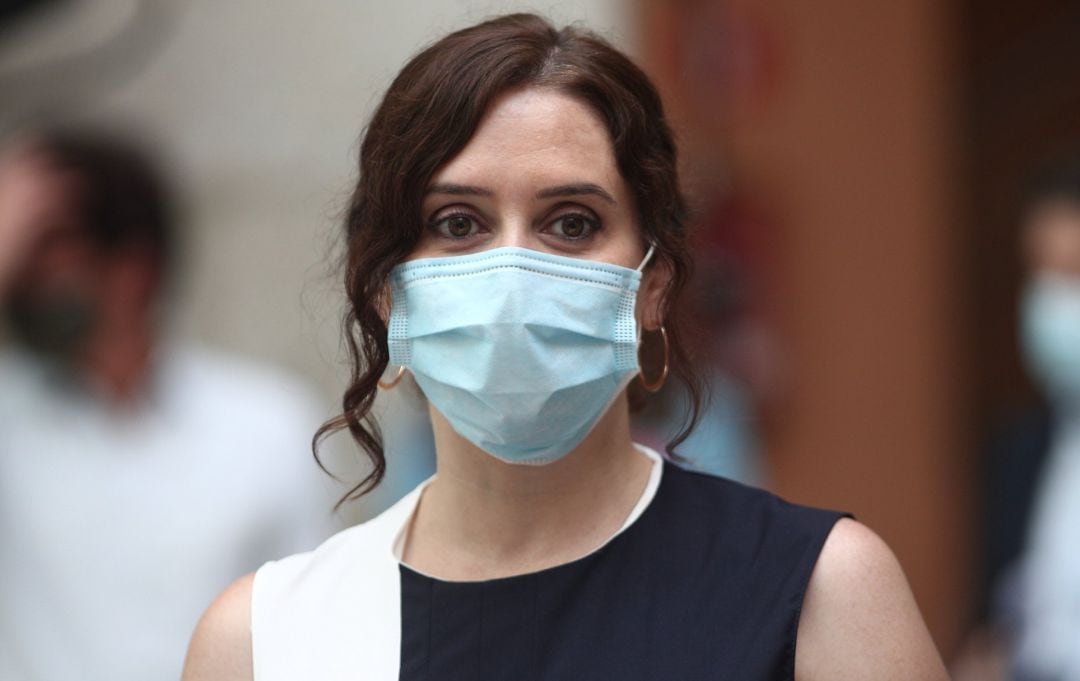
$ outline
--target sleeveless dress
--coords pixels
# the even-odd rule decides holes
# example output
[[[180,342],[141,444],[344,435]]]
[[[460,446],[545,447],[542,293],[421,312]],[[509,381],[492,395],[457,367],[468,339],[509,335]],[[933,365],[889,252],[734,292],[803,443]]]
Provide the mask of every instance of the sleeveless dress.
[[[316,550],[265,565],[256,572],[251,600],[254,681],[593,681],[789,681],[793,679],[796,635],[805,590],[823,543],[841,514],[790,504],[769,493],[722,478],[686,471],[639,446],[653,461],[651,476],[639,501],[621,529],[599,548],[579,559],[534,573],[478,582],[448,582],[424,575],[399,561],[404,534],[426,482],[374,520],[336,534]]]

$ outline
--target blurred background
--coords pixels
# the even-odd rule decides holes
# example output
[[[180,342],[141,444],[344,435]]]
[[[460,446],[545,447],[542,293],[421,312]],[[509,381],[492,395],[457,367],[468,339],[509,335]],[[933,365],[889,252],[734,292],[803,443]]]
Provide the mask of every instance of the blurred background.
[[[124,133],[151,148],[178,194],[179,271],[171,294],[168,333],[304,378],[326,417],[333,414],[348,375],[338,336],[343,303],[336,261],[339,219],[353,181],[359,133],[389,81],[411,53],[448,31],[513,8],[540,11],[560,24],[581,21],[633,55],[659,84],[681,143],[685,184],[694,205],[701,268],[689,305],[701,323],[693,345],[703,360],[715,397],[691,457],[704,468],[761,484],[794,501],[850,511],[884,537],[900,558],[939,648],[964,678],[1003,678],[999,576],[1019,555],[1040,476],[1038,460],[1011,446],[1017,423],[1051,408],[1023,362],[1020,309],[1031,265],[1023,245],[1029,181],[1038,168],[1080,145],[1080,3],[1063,0],[868,3],[858,0],[582,0],[533,3],[436,0],[391,3],[119,0],[7,0],[0,3],[0,133],[7,142],[36,125],[90,125]],[[431,460],[422,404],[406,393],[386,404],[390,481],[376,496],[343,511],[342,524],[369,515],[428,474]],[[642,440],[662,442],[682,396],[675,394],[649,409],[639,424]],[[347,442],[332,446],[331,466],[345,478],[358,474]]]

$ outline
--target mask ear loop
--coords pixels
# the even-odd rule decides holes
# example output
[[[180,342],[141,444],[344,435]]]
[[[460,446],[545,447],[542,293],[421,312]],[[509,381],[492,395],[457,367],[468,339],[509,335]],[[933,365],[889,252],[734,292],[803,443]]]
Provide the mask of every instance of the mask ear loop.
[[[651,382],[646,381],[643,373],[639,373],[638,377],[643,388],[650,393],[654,393],[660,390],[666,381],[669,371],[669,342],[665,327],[662,324],[659,329],[663,344],[663,366],[659,376],[655,381]],[[656,246],[655,242],[650,241],[648,250],[641,263],[636,269],[639,272],[643,271],[644,267],[649,263],[656,251]]]
[[[636,271],[641,272],[651,259],[655,252],[656,248],[655,242],[650,241],[649,248],[642,261],[636,269]]]
[[[385,382],[380,379],[377,383],[378,388],[389,391],[396,387],[400,383],[404,376],[406,370],[405,366],[400,366],[394,379],[389,382]]]

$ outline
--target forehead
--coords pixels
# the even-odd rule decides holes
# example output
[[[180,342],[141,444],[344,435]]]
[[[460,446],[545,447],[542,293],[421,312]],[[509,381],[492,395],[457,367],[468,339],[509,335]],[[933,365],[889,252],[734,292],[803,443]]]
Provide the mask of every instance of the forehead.
[[[619,180],[612,144],[607,128],[591,108],[573,97],[553,90],[530,88],[508,92],[498,97],[489,108],[473,136],[465,147],[436,173],[433,182],[451,181],[468,181],[477,174],[492,177],[527,177],[539,180],[546,176],[563,176],[569,173],[577,175],[579,180],[587,179],[614,184]]]

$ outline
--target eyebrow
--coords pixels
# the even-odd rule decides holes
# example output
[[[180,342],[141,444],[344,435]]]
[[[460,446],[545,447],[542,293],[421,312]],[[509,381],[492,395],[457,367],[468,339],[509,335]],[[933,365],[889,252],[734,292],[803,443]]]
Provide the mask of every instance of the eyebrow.
[[[468,185],[463,185],[448,183],[434,184],[427,189],[426,194],[442,194],[467,196],[469,195],[491,197],[495,193],[490,189]]]
[[[574,183],[542,189],[534,196],[538,199],[542,199],[588,195],[598,196],[612,205],[616,204],[614,197],[600,186],[592,183]],[[494,196],[494,191],[483,187],[450,183],[441,183],[430,186],[425,194],[442,194],[460,196],[480,196],[489,197]]]
[[[601,198],[612,205],[616,204],[614,197],[608,192],[598,185],[590,183],[574,183],[572,184],[562,185],[541,190],[536,195],[536,199],[543,199],[559,197],[567,197],[585,195],[593,195]]]

